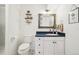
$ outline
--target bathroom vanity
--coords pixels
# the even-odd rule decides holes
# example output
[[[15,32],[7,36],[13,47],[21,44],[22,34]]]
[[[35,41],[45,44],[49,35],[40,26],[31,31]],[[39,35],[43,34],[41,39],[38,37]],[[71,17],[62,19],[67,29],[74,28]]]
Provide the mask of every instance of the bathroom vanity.
[[[52,14],[48,13],[47,13],[48,11],[48,10],[45,12],[48,14],[46,14],[41,13],[37,16],[39,16],[38,24],[38,28],[40,29],[44,29],[42,28],[46,29],[50,29],[50,31],[37,31],[35,37],[35,54],[38,55],[61,55],[65,54],[65,33],[63,33],[63,31],[59,30],[64,28],[62,27],[57,26],[56,21],[56,14],[50,13]],[[51,31],[51,29],[52,29],[52,30]],[[55,32],[55,30],[56,30],[56,31]],[[58,32],[59,31],[61,32]]]
[[[38,55],[64,55],[65,53],[65,33],[57,32],[48,32],[42,31],[44,32],[36,32],[35,41],[35,54]]]

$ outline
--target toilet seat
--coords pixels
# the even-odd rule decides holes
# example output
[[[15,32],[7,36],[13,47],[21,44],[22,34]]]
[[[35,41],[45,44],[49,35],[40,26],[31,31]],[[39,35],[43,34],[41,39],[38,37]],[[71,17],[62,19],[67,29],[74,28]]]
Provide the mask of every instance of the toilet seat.
[[[30,44],[28,43],[23,43],[19,46],[18,51],[18,53],[22,55],[27,54],[30,49]]]

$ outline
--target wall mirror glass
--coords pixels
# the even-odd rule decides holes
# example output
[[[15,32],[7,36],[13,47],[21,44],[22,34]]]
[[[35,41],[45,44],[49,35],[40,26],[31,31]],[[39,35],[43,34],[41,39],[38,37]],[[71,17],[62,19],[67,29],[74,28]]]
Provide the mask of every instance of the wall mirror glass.
[[[39,14],[38,17],[39,15],[38,27],[39,28],[51,28],[55,29],[56,27],[56,14]]]

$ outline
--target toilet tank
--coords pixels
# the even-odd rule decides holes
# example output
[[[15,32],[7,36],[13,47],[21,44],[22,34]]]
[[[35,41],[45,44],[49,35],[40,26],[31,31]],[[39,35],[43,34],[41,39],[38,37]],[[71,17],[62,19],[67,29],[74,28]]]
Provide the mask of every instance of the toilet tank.
[[[35,36],[33,35],[31,36],[24,36],[24,43],[30,43],[31,53],[32,54],[36,53],[35,52],[35,41],[34,40]]]

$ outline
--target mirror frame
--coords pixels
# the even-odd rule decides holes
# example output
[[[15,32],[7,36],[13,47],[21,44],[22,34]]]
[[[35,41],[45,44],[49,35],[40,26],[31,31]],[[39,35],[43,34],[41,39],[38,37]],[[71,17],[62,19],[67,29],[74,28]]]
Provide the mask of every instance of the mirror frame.
[[[54,23],[53,27],[47,26],[40,26],[40,16],[44,14],[38,14],[39,18],[38,16],[38,28],[51,28],[56,29],[56,14],[48,14],[54,16]]]

